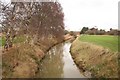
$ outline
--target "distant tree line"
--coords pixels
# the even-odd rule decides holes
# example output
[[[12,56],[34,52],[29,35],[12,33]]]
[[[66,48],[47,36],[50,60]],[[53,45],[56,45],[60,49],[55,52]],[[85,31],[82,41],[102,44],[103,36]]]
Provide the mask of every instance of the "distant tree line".
[[[90,28],[90,29],[87,27],[83,27],[81,31],[80,30],[80,34],[84,34],[95,35],[120,35],[120,30],[110,28],[110,30],[108,31],[106,31],[102,29],[98,30],[98,28]]]
[[[80,31],[71,31],[65,30],[64,33],[66,36],[68,34],[76,38],[76,37],[80,35]]]

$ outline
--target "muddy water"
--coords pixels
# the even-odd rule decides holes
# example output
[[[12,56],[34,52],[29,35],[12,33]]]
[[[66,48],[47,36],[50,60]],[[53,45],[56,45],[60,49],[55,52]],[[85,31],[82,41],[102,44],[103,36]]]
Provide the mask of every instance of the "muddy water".
[[[40,66],[39,64],[39,68],[40,68],[38,73],[37,73],[35,77],[40,78],[84,78],[86,77],[81,74],[83,73],[80,73],[79,69],[78,69],[73,60],[71,57],[70,53],[69,52],[71,43],[67,42],[66,43],[62,43],[58,45],[57,45],[51,49],[49,51],[43,60],[42,59]]]

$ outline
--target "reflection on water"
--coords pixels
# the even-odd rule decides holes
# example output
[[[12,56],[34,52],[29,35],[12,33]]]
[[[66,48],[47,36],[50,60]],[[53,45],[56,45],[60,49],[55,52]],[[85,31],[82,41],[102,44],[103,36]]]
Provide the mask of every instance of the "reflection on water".
[[[38,73],[37,73],[35,77],[42,78],[81,78],[85,77],[81,74],[80,73],[78,69],[73,61],[69,52],[69,50],[71,43],[63,43],[58,45],[57,45],[50,50],[49,51],[45,57],[42,61],[40,65],[39,64],[39,68],[40,68]]]

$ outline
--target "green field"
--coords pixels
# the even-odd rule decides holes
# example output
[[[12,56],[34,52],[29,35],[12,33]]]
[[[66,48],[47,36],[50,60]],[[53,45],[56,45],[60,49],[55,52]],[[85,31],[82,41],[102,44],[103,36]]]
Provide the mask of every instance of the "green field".
[[[79,38],[80,41],[88,42],[102,46],[105,48],[109,48],[110,50],[115,52],[118,51],[118,36],[114,36],[104,35],[81,35]],[[120,36],[119,39],[120,41]]]

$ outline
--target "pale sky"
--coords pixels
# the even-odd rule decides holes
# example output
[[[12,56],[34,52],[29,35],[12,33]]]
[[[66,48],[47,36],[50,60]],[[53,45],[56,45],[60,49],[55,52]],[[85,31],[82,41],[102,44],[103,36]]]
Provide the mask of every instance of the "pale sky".
[[[96,28],[108,30],[111,28],[116,29],[118,29],[118,3],[120,0],[58,0],[61,4],[62,5],[64,14],[65,14],[64,21],[66,28],[66,29],[76,31],[82,30],[80,29],[85,26],[86,27],[91,27],[89,28],[96,26],[98,27]],[[2,1],[8,2],[11,0],[3,0]]]
[[[111,28],[118,29],[118,1],[120,1],[120,0],[59,0],[59,1],[61,4],[63,8],[63,13],[64,11],[65,16],[64,20],[65,24],[67,27],[66,29],[73,30],[79,30],[83,27],[85,26],[86,27],[91,27],[89,28],[96,26],[97,26],[99,30],[100,28],[102,29],[109,30]]]

